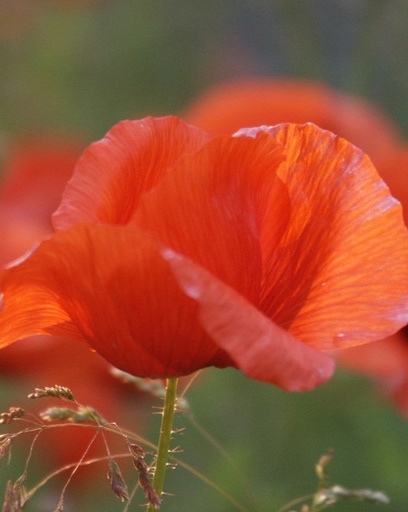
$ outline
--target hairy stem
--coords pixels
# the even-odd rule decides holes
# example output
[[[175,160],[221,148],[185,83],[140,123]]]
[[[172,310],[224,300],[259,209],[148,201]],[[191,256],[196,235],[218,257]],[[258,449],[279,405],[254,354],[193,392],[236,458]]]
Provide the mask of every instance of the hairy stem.
[[[159,497],[161,497],[163,490],[166,470],[173,425],[177,395],[177,390],[178,378],[168,378],[166,386],[166,393],[163,411],[158,449],[157,457],[153,480],[153,486]],[[157,509],[154,505],[150,504],[146,512],[153,512]]]

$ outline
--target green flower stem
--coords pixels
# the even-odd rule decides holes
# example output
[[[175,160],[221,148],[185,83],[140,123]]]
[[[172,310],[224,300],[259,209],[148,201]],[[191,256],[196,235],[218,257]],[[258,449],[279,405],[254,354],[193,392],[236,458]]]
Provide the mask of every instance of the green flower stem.
[[[168,378],[166,385],[166,394],[164,404],[161,426],[157,457],[153,480],[153,486],[160,498],[162,494],[167,464],[169,450],[172,433],[173,423],[177,398],[177,390],[178,378]],[[153,512],[157,509],[151,503],[146,512]]]

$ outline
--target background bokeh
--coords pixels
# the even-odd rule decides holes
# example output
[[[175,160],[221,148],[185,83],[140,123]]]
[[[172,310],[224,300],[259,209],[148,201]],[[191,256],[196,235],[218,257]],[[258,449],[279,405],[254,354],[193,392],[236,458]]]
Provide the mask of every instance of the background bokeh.
[[[224,80],[252,76],[285,76],[317,79],[340,91],[371,100],[384,109],[408,138],[408,3],[404,0],[177,0],[95,0],[91,1],[23,0],[0,0],[0,162],[4,160],[9,145],[22,137],[47,134],[78,138],[86,143],[103,136],[112,125],[124,118],[181,113],[201,92]],[[330,472],[333,482],[356,488],[370,487],[388,492],[392,501],[384,510],[406,512],[408,500],[408,419],[401,416],[370,380],[342,369],[324,387],[306,394],[288,394],[264,384],[246,380],[238,371],[207,370],[187,395],[195,418],[220,444],[232,460],[214,448],[182,414],[178,416],[177,427],[187,427],[173,441],[183,449],[177,456],[213,481],[237,500],[249,512],[276,511],[290,500],[315,490],[314,463],[327,449],[334,448],[335,454]],[[164,511],[213,511],[232,512],[237,509],[214,490],[180,466],[169,474],[165,489],[174,496],[165,497]],[[109,493],[105,467],[101,467],[98,475],[71,492],[80,495],[81,505],[67,498],[65,510],[124,510],[124,506]],[[20,378],[0,375],[0,410],[25,402],[25,396],[32,391]],[[138,408],[145,417],[141,434],[156,443],[158,419],[151,407],[161,402],[138,397],[127,397],[127,407]],[[61,482],[25,507],[31,512],[54,510]],[[3,461],[0,479],[3,489],[9,473],[19,476],[25,455],[14,448],[11,468]],[[340,511],[369,510],[371,505],[347,503],[336,508]],[[39,458],[33,463],[46,467],[48,461]],[[140,496],[131,509],[144,500]],[[35,483],[36,470],[31,471]]]

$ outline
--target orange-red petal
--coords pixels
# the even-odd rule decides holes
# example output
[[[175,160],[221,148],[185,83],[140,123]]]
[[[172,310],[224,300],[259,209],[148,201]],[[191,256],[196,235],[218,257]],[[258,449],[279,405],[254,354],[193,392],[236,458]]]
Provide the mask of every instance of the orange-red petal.
[[[341,138],[309,124],[305,125],[282,125],[265,130],[286,149],[288,166],[280,166],[278,174],[288,188],[292,214],[287,232],[281,238],[279,246],[270,260],[261,308],[277,323],[311,346],[323,350],[349,346],[386,337],[408,322],[408,235],[402,220],[401,206],[390,194],[369,160],[362,152]]]
[[[330,378],[334,370],[334,361],[329,357],[314,350],[296,339],[266,317],[256,308],[235,291],[217,279],[211,274],[188,259],[169,249],[164,249],[161,254],[169,263],[180,286],[187,296],[198,302],[198,318],[203,328],[220,347],[226,351],[234,362],[248,377],[276,385],[290,391],[306,391],[314,388]]]
[[[151,377],[166,377],[186,374],[209,365],[226,366],[230,358],[204,334],[196,319],[196,305],[179,288],[166,263],[160,256],[156,242],[149,236],[132,227],[119,227],[83,224],[56,235],[44,243],[24,262],[6,271],[3,281],[4,309],[0,324],[1,345],[5,346],[17,339],[38,333],[76,337],[87,342],[113,365],[135,375]]]
[[[265,134],[255,140],[250,137],[233,138],[225,137],[212,140],[195,154],[185,157],[153,191],[143,197],[132,221],[142,229],[154,234],[161,243],[189,257],[234,288],[254,303],[258,302],[262,276],[262,256],[260,250],[260,238],[269,252],[273,252],[287,224],[289,213],[289,204],[286,188],[276,174],[284,156],[273,139]],[[268,230],[262,228],[267,223]]]
[[[210,138],[208,134],[186,124],[176,117],[154,118],[149,117],[138,121],[123,121],[113,127],[103,139],[90,145],[79,160],[72,179],[67,186],[60,206],[53,216],[53,225],[56,230],[63,230],[80,222],[101,222],[113,224],[126,224],[138,206],[141,196],[156,186],[162,178],[183,156],[196,151]]]

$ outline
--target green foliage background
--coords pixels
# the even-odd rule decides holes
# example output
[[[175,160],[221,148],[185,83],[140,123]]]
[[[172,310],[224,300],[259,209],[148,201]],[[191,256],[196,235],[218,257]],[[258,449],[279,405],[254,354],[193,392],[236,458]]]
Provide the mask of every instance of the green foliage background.
[[[282,74],[320,79],[340,90],[361,95],[380,104],[408,136],[408,3],[404,0],[216,0],[199,1],[115,0],[68,8],[51,1],[30,0],[35,6],[24,34],[0,34],[0,136],[3,143],[28,133],[43,132],[80,133],[88,142],[100,137],[119,119],[182,112],[188,102],[207,87],[222,80],[247,75],[270,76]],[[315,489],[314,463],[329,447],[336,450],[330,473],[333,482],[356,488],[370,487],[388,492],[392,501],[384,510],[406,512],[408,501],[408,419],[402,418],[367,379],[341,371],[324,387],[308,394],[289,394],[262,384],[246,380],[239,372],[208,370],[188,395],[196,420],[219,441],[234,463],[214,449],[181,414],[176,422],[187,429],[174,440],[184,451],[177,456],[206,475],[251,511],[277,511],[284,503]],[[176,497],[166,497],[163,511],[231,512],[237,509],[180,466],[169,472],[166,489]],[[99,490],[105,479],[105,468],[100,469],[100,482],[90,482],[88,490],[81,491],[83,502],[65,510],[124,510],[124,505]],[[5,410],[31,391],[13,381],[2,379],[0,394],[1,410]],[[143,404],[150,426],[143,435],[155,442],[158,429],[158,417],[151,414],[151,404]],[[25,507],[28,511],[51,510],[57,505],[46,495]],[[340,511],[370,510],[370,505],[349,503],[336,507]],[[18,463],[20,454],[15,453],[11,471],[3,461],[2,482]],[[3,1],[0,11],[10,9]]]

